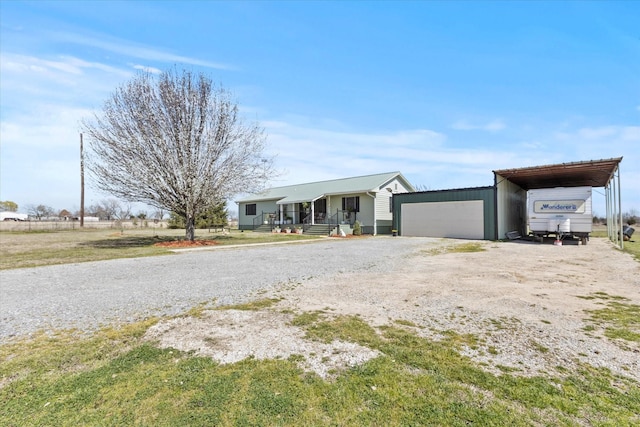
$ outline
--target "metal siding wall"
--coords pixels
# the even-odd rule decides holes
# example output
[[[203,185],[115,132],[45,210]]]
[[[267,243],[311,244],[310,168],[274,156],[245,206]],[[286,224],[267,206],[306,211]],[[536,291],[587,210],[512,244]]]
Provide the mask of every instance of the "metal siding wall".
[[[501,176],[497,174],[495,175],[497,192],[497,202],[498,238],[505,238],[508,231],[519,231],[522,235],[526,235],[526,213],[527,193],[522,188]]]
[[[479,188],[459,189],[398,194],[394,194],[393,220],[393,227],[402,235],[401,225],[403,220],[402,209],[402,204],[412,203],[462,201],[483,200],[483,218],[484,240],[494,240],[496,236],[495,187],[477,187]]]

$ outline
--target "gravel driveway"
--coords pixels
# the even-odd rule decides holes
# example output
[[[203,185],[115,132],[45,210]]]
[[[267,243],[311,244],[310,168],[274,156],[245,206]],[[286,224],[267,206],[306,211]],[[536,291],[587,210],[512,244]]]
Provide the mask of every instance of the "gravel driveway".
[[[426,244],[442,244],[440,239],[376,237],[364,239],[329,239],[303,243],[227,248],[220,247],[202,251],[183,252],[168,256],[116,260],[0,271],[0,343],[13,336],[22,336],[41,330],[64,328],[77,328],[81,330],[92,330],[104,324],[133,321],[150,316],[179,314],[200,303],[215,300],[222,305],[246,301],[255,291],[266,290],[283,283],[329,277],[336,274],[352,272],[383,272],[392,269],[395,263]]]
[[[481,242],[483,252],[464,253],[433,251],[438,247],[455,245],[462,241],[441,239],[379,237],[362,239],[328,239],[299,243],[219,248],[177,253],[172,256],[133,259],[0,271],[0,343],[41,330],[62,328],[95,329],[101,325],[128,322],[151,316],[180,314],[201,303],[234,304],[254,298],[278,297],[276,307],[247,313],[236,310],[208,311],[198,318],[183,317],[161,321],[147,332],[148,338],[164,346],[209,356],[224,364],[252,356],[258,358],[286,358],[292,354],[309,354],[307,367],[322,376],[337,367],[354,365],[376,355],[371,349],[336,342],[326,348],[304,339],[304,333],[290,325],[290,314],[320,310],[337,315],[355,315],[372,325],[384,325],[400,320],[415,327],[416,334],[438,341],[442,330],[478,336],[479,348],[467,348],[462,352],[497,374],[504,366],[527,376],[564,369],[575,370],[585,363],[640,381],[640,343],[604,337],[605,325],[592,322],[589,314],[619,300],[629,307],[640,306],[640,264],[628,254],[619,252],[606,239],[592,239],[587,246],[567,244],[562,246],[524,242]]]

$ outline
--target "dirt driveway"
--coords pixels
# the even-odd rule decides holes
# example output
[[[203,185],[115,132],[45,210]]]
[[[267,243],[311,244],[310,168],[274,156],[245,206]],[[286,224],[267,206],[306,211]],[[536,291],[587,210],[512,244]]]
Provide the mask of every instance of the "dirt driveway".
[[[519,375],[559,372],[558,367],[571,368],[582,362],[640,380],[640,348],[639,343],[605,338],[603,326],[591,320],[588,311],[602,309],[616,297],[618,302],[640,306],[640,264],[614,248],[606,239],[592,239],[588,245],[555,245],[523,242],[479,242],[485,250],[480,252],[464,253],[442,250],[442,242],[422,245],[387,271],[348,272],[329,278],[319,278],[282,286],[255,298],[283,298],[275,306],[259,311],[213,310],[198,318],[177,318],[157,325],[149,331],[148,338],[182,350],[192,350],[227,364],[251,356],[258,358],[285,358],[293,354],[307,354],[303,367],[324,376],[333,369],[354,365],[375,356],[372,350],[350,343],[338,342],[323,344],[306,340],[303,331],[289,324],[293,314],[318,310],[331,315],[357,315],[373,326],[402,322],[423,336],[438,339],[447,330],[475,334],[482,342],[478,347],[465,349],[465,353],[493,371],[510,367]],[[452,241],[444,246],[455,246],[464,242]]]

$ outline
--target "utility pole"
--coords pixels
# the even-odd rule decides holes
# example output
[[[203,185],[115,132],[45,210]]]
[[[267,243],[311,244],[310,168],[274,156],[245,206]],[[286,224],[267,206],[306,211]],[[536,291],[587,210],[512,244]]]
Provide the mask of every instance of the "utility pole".
[[[83,143],[83,135],[84,134],[80,133],[80,161],[81,183],[81,187],[80,210],[80,228],[84,227],[84,215],[85,217],[84,208],[84,166]]]

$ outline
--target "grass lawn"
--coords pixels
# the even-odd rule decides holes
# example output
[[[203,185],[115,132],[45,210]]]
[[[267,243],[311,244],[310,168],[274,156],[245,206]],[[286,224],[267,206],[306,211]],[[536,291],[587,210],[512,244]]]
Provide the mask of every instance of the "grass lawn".
[[[161,349],[140,339],[154,320],[133,324],[119,330],[105,329],[88,337],[64,331],[54,336],[41,336],[0,346],[0,425],[11,426],[108,425],[172,426],[210,425],[223,426],[251,425],[300,426],[397,426],[437,425],[458,426],[479,425],[486,426],[575,425],[616,426],[637,425],[640,421],[640,385],[603,369],[586,366],[562,376],[519,377],[506,372],[500,375],[490,374],[459,352],[462,345],[474,346],[477,337],[446,332],[443,340],[436,342],[419,337],[411,325],[398,324],[374,328],[355,316],[331,316],[322,312],[298,313],[292,322],[307,331],[308,338],[328,342],[334,339],[358,343],[380,351],[380,356],[327,380],[301,370],[295,362],[305,355],[293,355],[287,360],[247,360],[223,366],[210,359],[171,349]],[[270,304],[256,304],[255,309],[265,309]]]
[[[171,349],[162,349],[142,339],[145,332],[158,318],[130,324],[119,329],[107,328],[91,334],[67,331],[12,340],[0,345],[0,426],[119,425],[158,426],[214,425],[219,426],[407,426],[430,425],[463,426],[473,425],[490,426],[572,425],[617,426],[640,425],[640,384],[602,368],[582,364],[576,371],[557,369],[562,375],[519,376],[507,370],[499,375],[488,372],[461,352],[463,347],[474,348],[481,338],[443,330],[440,342],[419,337],[416,324],[392,321],[392,326],[371,326],[356,316],[338,316],[320,311],[296,314],[292,323],[306,331],[308,339],[326,342],[336,339],[356,343],[379,351],[379,356],[357,367],[336,373],[330,381],[300,370],[296,362],[306,357],[302,354],[285,359],[257,360],[251,358],[224,366],[210,359]],[[167,249],[152,246],[156,242],[183,238],[183,230],[164,230],[156,236],[152,230],[91,230],[63,232],[1,233],[1,269],[169,253]],[[586,333],[602,328],[606,336],[634,344],[638,342],[638,307],[623,298],[600,293],[588,297],[603,300],[602,308],[591,312]],[[220,245],[303,239],[307,236],[231,232],[228,236],[199,230],[198,238],[219,240]],[[234,309],[273,310],[273,300],[263,300]],[[625,242],[625,249],[638,255],[636,242]],[[469,246],[464,251],[478,252],[483,247]]]
[[[119,258],[127,258],[173,254],[168,248],[154,246],[158,243],[184,239],[184,230],[154,229],[95,229],[52,231],[0,232],[0,269],[20,268],[69,263],[105,260]],[[283,234],[241,232],[234,230],[227,234],[208,232],[208,230],[196,230],[196,240],[213,240],[220,245],[278,242],[313,239],[318,237],[293,234]]]
[[[623,242],[623,251],[632,254],[636,260],[640,261],[640,231],[638,226],[634,224],[633,228],[636,230],[632,236],[631,240]],[[595,237],[599,237],[608,238],[607,233],[606,226],[598,225],[600,226],[594,226],[592,236]]]

